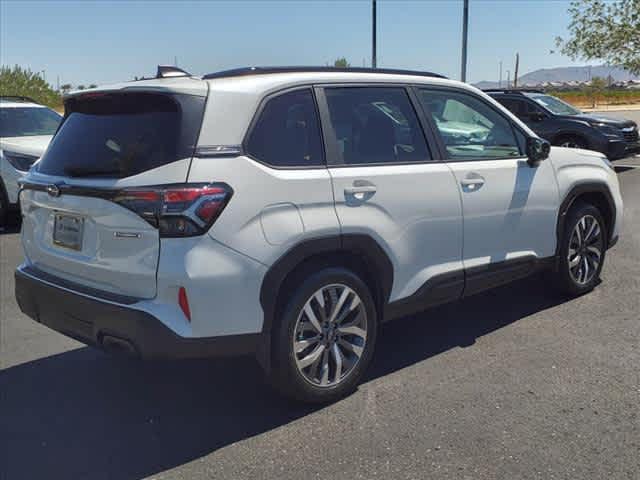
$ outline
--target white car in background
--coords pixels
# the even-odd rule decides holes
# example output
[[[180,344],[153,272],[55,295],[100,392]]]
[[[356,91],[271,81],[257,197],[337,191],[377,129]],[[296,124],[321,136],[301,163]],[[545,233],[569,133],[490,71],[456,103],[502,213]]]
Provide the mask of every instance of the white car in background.
[[[18,207],[18,195],[19,189],[18,182],[41,156],[46,149],[62,119],[61,115],[50,109],[26,97],[15,97],[1,96],[0,101],[0,225],[4,224],[7,212]]]

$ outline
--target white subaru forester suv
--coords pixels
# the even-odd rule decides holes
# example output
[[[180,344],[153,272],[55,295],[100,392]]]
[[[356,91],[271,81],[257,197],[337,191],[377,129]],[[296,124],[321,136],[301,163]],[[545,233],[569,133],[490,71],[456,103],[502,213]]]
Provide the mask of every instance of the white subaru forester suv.
[[[19,182],[46,149],[62,118],[58,113],[42,105],[27,97],[11,96],[0,96],[0,229],[4,226],[5,220],[8,212],[18,209],[18,202]]]
[[[27,174],[21,193],[25,261],[16,272],[16,297],[22,311],[39,322],[90,345],[149,358],[254,354],[276,387],[300,401],[330,402],[354,390],[372,359],[380,323],[476,293],[544,269],[564,292],[575,295],[594,289],[608,249],[618,240],[623,205],[615,172],[602,154],[583,150],[552,148],[498,103],[475,88],[428,73],[386,70],[313,68],[247,68],[194,77],[174,68],[160,67],[156,79],[124,83],[67,96],[63,123],[40,162]]]

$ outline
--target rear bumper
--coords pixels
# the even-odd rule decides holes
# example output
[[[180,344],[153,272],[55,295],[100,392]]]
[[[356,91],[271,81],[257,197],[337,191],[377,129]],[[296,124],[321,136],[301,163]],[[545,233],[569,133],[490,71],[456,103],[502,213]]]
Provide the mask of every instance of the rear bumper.
[[[27,273],[24,269],[18,268],[15,273],[15,294],[17,302],[22,312],[38,322],[50,328],[89,345],[106,348],[110,345],[131,345],[131,352],[145,358],[200,358],[205,357],[256,354],[263,338],[261,333],[197,338],[180,337],[151,314],[125,305],[73,291],[61,285],[56,285],[50,278],[44,279],[40,278],[31,270]]]

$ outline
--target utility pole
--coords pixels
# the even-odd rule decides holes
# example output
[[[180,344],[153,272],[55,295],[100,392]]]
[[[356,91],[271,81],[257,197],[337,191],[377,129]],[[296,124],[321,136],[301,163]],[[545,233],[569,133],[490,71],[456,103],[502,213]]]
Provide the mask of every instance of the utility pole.
[[[178,66],[177,56],[174,56],[174,66],[178,67],[176,66]]]
[[[501,88],[502,86],[502,74],[503,62],[501,61],[499,61],[499,83],[498,88]]]
[[[371,67],[375,69],[377,66],[377,19],[376,4],[376,0],[372,0],[372,58]]]
[[[516,53],[515,71],[514,74],[514,82],[513,87],[516,88],[517,88],[518,77],[519,65],[519,53]]]
[[[469,0],[464,0],[463,9],[463,21],[462,44],[461,67],[461,81],[466,83],[467,57],[467,51],[468,29],[468,18]]]

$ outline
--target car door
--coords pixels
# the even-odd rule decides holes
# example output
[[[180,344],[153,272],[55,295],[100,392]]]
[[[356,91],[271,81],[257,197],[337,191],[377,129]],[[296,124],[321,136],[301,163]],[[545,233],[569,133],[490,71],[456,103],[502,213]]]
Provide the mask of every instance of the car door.
[[[549,123],[550,125],[549,115],[545,112],[532,101],[523,97],[522,95],[509,97],[509,96],[500,95],[495,99],[520,119],[526,125],[534,131],[538,135],[545,139],[549,139],[550,133]]]
[[[437,303],[460,296],[463,284],[462,267],[462,232],[461,203],[454,176],[446,164],[437,160],[427,142],[408,89],[403,86],[340,86],[317,88],[329,169],[333,184],[336,210],[344,236],[353,233],[370,235],[383,249],[393,264],[393,283],[390,301],[412,298],[422,305]]]
[[[558,127],[557,122],[551,115],[529,98],[525,98],[517,101],[521,104],[520,110],[521,114],[517,117],[538,135],[543,138],[551,141],[555,135]]]
[[[554,255],[556,243],[556,222],[558,199],[557,185],[551,162],[545,161],[533,166],[529,165],[525,153],[526,136],[519,126],[488,100],[470,91],[457,88],[419,88],[417,94],[441,141],[449,165],[454,173],[462,200],[464,224],[463,261],[466,274],[465,295],[526,275],[541,260]]]

